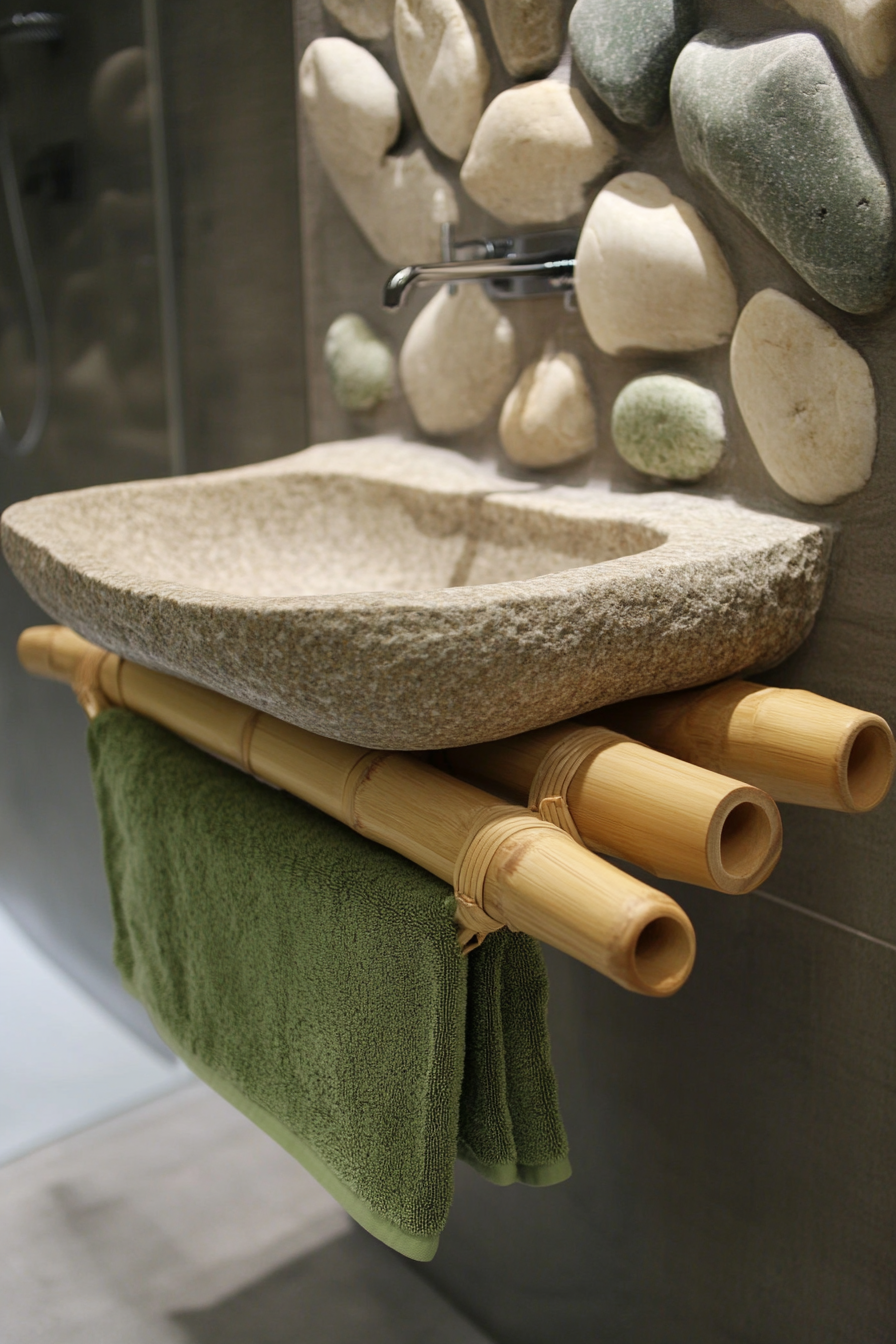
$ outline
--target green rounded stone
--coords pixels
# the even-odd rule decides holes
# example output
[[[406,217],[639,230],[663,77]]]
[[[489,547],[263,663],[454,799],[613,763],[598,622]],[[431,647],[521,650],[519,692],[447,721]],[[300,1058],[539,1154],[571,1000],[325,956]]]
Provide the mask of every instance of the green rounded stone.
[[[714,392],[682,377],[659,374],[642,377],[628,384],[618,396],[613,408],[611,426],[614,441],[619,454],[638,471],[669,480],[692,481],[702,478],[717,466],[725,446],[726,436],[721,402]]]
[[[668,102],[669,83],[678,53],[698,28],[698,6],[695,0],[640,0],[636,5],[630,0],[577,0],[570,17],[569,36],[576,63],[590,86],[621,121],[645,127],[652,126],[661,120]]]
[[[707,179],[732,205],[739,209],[810,285],[834,306],[855,314],[874,312],[886,305],[896,291],[896,231],[891,187],[873,130],[863,116],[844,75],[837,70],[819,37],[810,32],[795,32],[755,42],[734,41],[714,32],[703,32],[684,48],[675,66],[671,84],[671,106],[676,138],[686,169]]]
[[[347,313],[336,318],[327,331],[324,344],[324,360],[337,403],[344,409],[353,413],[370,411],[390,395],[394,382],[394,361],[391,351],[375,334],[366,321],[359,314]]]

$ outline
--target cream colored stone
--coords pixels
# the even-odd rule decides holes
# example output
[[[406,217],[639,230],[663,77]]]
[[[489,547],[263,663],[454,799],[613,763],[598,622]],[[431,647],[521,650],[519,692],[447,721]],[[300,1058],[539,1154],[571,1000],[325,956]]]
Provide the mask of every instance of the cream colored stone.
[[[322,38],[310,43],[299,66],[300,101],[322,163],[346,208],[381,258],[394,264],[439,260],[441,255],[440,234],[442,223],[457,223],[457,203],[452,187],[431,165],[423,150],[393,156],[385,153],[399,135],[400,119],[397,88],[375,57],[357,44],[341,38]]]
[[[515,333],[509,320],[485,294],[478,283],[461,284],[454,296],[445,285],[420,313],[408,332],[399,357],[400,378],[414,417],[425,432],[436,435],[452,435],[479,425],[497,408],[513,380],[517,361]]]
[[[324,6],[346,29],[354,35],[365,40],[379,40],[387,37],[391,31],[394,0],[323,0]]]
[[[859,73],[872,79],[883,74],[896,58],[896,0],[790,0],[789,4],[774,4],[775,8],[792,10],[801,16],[828,28],[843,46]]]
[[[729,339],[738,315],[735,286],[720,248],[691,205],[674,195],[658,177],[634,171],[613,179],[596,197],[582,231],[576,258],[576,292],[580,311],[592,340],[604,352],[613,355],[641,351],[692,351],[721,344]]]
[[[378,60],[361,46],[344,38],[332,37],[314,40],[306,49],[299,67],[299,88],[303,110],[313,134],[316,147],[327,170],[356,175],[375,172],[388,150],[398,137],[401,123],[398,89]]]
[[[403,77],[425,134],[435,147],[450,158],[461,159],[466,153],[482,113],[490,76],[489,65],[475,20],[460,0],[396,0],[394,25],[396,49]]]
[[[563,0],[486,0],[486,7],[494,39],[502,61],[509,74],[516,79],[528,79],[545,74],[555,66],[561,55],[565,33],[564,19],[566,6]]]
[[[504,451],[513,462],[530,468],[543,468],[561,465],[594,451],[597,437],[596,417],[588,385],[579,360],[570,351],[547,355],[527,366],[505,400],[499,423],[499,434]]]
[[[210,688],[324,736],[379,749],[424,750],[494,740],[624,699],[711,682],[750,667],[773,666],[796,648],[811,628],[824,586],[828,541],[819,526],[679,492],[616,493],[603,486],[531,490],[447,450],[379,438],[319,446],[263,464],[206,474],[97,487],[16,503],[2,517],[2,548],[13,571],[45,612],[113,652]]]
[[[359,178],[346,176],[332,179],[345,205],[373,247],[383,259],[396,265],[441,260],[441,223],[457,223],[458,213],[455,195],[449,183],[432,166],[423,150],[417,149],[409,154],[386,157],[375,174]]]
[[[478,126],[461,173],[461,182],[472,199],[505,223],[515,225],[561,222],[585,209],[585,187],[609,166],[619,150],[615,139],[596,117],[581,93],[560,80],[548,79],[519,85],[500,94],[488,105]]]
[[[877,415],[874,389],[867,363],[829,324],[793,299],[771,288],[754,295],[741,313],[731,346],[731,378],[741,413],[766,470],[783,490],[804,503],[828,504],[863,487],[870,477],[877,441]]]

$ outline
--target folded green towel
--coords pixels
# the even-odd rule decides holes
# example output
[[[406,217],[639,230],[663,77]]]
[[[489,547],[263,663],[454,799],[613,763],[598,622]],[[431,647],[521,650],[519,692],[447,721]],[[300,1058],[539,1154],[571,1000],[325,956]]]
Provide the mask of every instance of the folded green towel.
[[[89,745],[116,925],[115,959],[125,984],[147,1007],[161,1035],[193,1070],[295,1156],[368,1231],[412,1259],[431,1259],[450,1207],[456,1154],[497,1183],[551,1184],[570,1173],[546,1030],[547,980],[539,946],[528,936],[500,930],[466,958],[458,950],[451,887],[400,856],[367,840],[325,815],[197,750],[161,727],[126,711],[111,708],[90,724]]]

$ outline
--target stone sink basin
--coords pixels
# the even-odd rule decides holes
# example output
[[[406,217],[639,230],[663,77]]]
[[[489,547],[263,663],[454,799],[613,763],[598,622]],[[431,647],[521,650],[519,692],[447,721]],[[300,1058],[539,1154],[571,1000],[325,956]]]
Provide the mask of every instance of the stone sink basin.
[[[323,445],[264,464],[189,477],[112,485],[41,497],[14,505],[3,515],[2,545],[11,567],[34,599],[54,618],[122,656],[207,686],[320,734],[380,749],[423,749],[456,746],[514,734],[622,699],[682,688],[775,664],[799,645],[811,627],[822,594],[828,546],[822,528],[687,493],[617,494],[601,488],[546,488],[507,481],[453,452],[385,438]]]

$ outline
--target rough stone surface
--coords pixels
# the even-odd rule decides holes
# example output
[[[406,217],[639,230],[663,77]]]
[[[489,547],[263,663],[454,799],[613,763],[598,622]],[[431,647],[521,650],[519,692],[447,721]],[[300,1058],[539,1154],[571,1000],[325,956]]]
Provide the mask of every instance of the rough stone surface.
[[[435,261],[441,257],[441,223],[457,223],[457,203],[451,185],[433,169],[422,149],[406,155],[387,155],[401,128],[397,87],[371,52],[344,38],[320,38],[308,45],[299,67],[300,102],[322,164],[347,210],[382,259],[399,265],[414,261]]]
[[[705,177],[766,236],[797,272],[829,302],[851,313],[874,312],[887,304],[896,289],[896,241],[891,190],[876,139],[819,38],[812,33],[794,33],[745,44],[726,44],[719,35],[704,33],[687,45],[676,64],[671,87],[672,112],[678,144],[688,169]]]
[[[613,407],[611,429],[616,448],[624,459],[640,472],[669,480],[694,481],[702,478],[718,465],[724,449],[726,437],[722,405],[716,393],[685,378],[666,374],[655,374],[634,380],[621,391]]]
[[[563,20],[565,7],[564,0],[486,0],[486,7],[492,32],[502,61],[509,74],[518,80],[546,73],[552,69],[560,57],[563,46]]]
[[[877,443],[876,401],[870,370],[861,355],[838,336],[831,326],[788,296],[769,288],[754,296],[742,311],[731,346],[731,376],[739,408],[765,467],[781,489],[802,502],[826,505],[863,487],[870,477]]]
[[[636,6],[628,0],[577,0],[570,18],[569,32],[573,55],[579,68],[591,87],[621,121],[646,127],[656,125],[666,110],[672,70],[679,53],[698,28],[698,6],[695,0],[643,0]]]
[[[661,180],[645,173],[626,173],[612,180],[597,196],[586,219],[577,251],[576,290],[579,307],[589,335],[601,350],[613,355],[644,350],[689,352],[727,342],[737,320],[737,299],[733,282],[720,248],[691,205],[672,194]]]
[[[328,330],[325,341],[324,358],[336,401],[343,409],[356,413],[372,410],[390,395],[394,384],[394,359],[387,345],[377,337],[366,321],[358,314],[348,313],[336,318]]]
[[[515,225],[561,222],[581,212],[585,205],[585,186],[606,169],[617,155],[617,142],[592,112],[582,94],[562,81],[553,79],[526,83],[503,92],[489,104],[477,128],[461,173],[461,182],[471,198],[503,222]]]
[[[364,40],[378,40],[388,37],[392,27],[394,0],[323,0],[324,6],[350,33]]]
[[[823,25],[831,31],[844,48],[849,58],[860,74],[873,79],[882,75],[896,58],[896,0],[790,0],[789,5],[781,4],[774,7],[788,8],[805,18]]]
[[[571,352],[545,355],[525,369],[505,401],[499,423],[499,434],[505,453],[516,464],[533,468],[546,468],[572,461],[593,451],[597,441],[596,417],[589,388],[579,360]]]
[[[486,296],[479,283],[461,284],[454,295],[444,286],[417,316],[408,332],[399,357],[400,380],[417,423],[428,434],[451,435],[478,426],[496,410],[514,378],[517,361],[515,333],[507,316]]]
[[[3,546],[11,566],[28,591],[56,619],[121,655],[205,685],[320,734],[376,748],[426,749],[493,739],[550,723],[620,699],[689,686],[780,661],[805,638],[821,598],[827,549],[824,531],[813,525],[752,512],[729,502],[665,493],[623,496],[603,489],[508,489],[508,483],[454,453],[381,439],[326,445],[260,465],[208,474],[75,491],[16,504],[3,517]]]
[[[466,153],[482,113],[490,76],[489,66],[475,20],[460,0],[397,0],[395,11],[395,45],[404,80],[425,134],[434,146],[449,158],[462,159]]]

